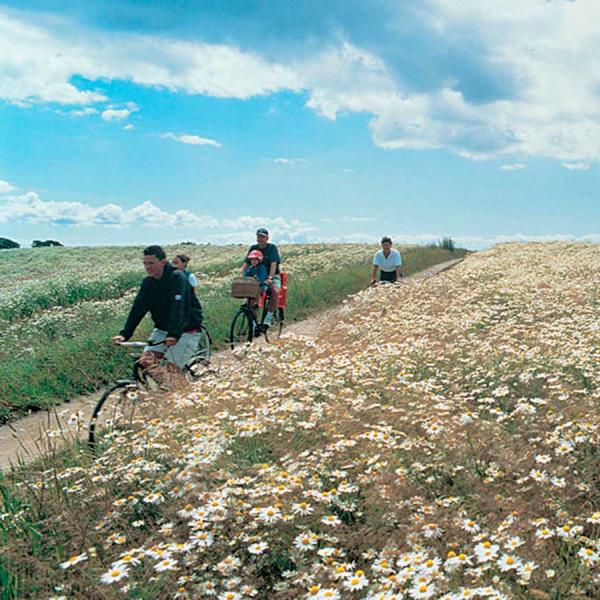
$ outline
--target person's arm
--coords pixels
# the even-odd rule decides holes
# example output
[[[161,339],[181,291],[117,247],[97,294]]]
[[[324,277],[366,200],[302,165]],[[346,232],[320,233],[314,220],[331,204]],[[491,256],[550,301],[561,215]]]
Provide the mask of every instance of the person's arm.
[[[373,263],[371,278],[371,284],[377,283],[376,282],[377,273],[378,269],[378,265],[374,264]]]
[[[267,269],[264,265],[260,265],[257,271],[258,280],[261,285],[265,284],[269,274],[268,275]]]
[[[121,331],[119,336],[115,336],[112,341],[126,341],[132,336],[135,330],[147,312],[147,286],[144,280],[134,300],[124,327]],[[120,337],[124,338],[121,340],[115,340]]]
[[[396,274],[397,278],[402,278],[403,276],[401,266],[399,265],[400,266],[396,266],[395,271],[396,269]]]
[[[187,301],[188,287],[187,277],[178,271],[174,271],[170,276],[169,287],[169,294],[171,302],[171,307],[167,337],[165,341],[168,346],[174,345],[181,336],[185,323],[185,306]]]
[[[271,252],[271,261],[269,270],[268,279],[271,280],[275,274],[278,266],[280,262],[280,257],[277,246],[272,245]]]

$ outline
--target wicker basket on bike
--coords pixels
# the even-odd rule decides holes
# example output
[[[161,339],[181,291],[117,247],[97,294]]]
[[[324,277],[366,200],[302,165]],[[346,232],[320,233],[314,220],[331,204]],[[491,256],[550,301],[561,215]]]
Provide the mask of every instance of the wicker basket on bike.
[[[255,278],[249,277],[239,277],[232,280],[231,296],[235,298],[245,299],[247,298],[258,299],[260,295],[260,284]]]

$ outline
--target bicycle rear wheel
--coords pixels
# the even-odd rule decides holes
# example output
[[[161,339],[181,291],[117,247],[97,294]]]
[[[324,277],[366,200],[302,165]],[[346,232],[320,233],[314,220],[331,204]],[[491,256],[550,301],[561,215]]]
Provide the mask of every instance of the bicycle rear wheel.
[[[200,333],[200,337],[197,350],[194,356],[195,359],[197,357],[207,361],[210,359],[212,351],[212,340],[210,335],[206,327],[202,325],[199,332]]]
[[[249,311],[243,308],[241,308],[235,316],[231,324],[229,339],[230,345],[232,349],[241,344],[252,342],[253,336],[253,321]]]
[[[133,420],[139,400],[138,393],[138,388],[135,382],[130,380],[122,380],[114,383],[103,393],[95,407],[90,421],[88,433],[88,445],[92,451],[96,452],[98,440],[130,424]]]

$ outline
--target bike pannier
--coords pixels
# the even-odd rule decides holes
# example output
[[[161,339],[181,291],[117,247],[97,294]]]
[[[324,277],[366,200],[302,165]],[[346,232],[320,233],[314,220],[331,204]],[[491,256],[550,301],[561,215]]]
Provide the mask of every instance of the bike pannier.
[[[232,297],[237,298],[247,298],[258,299],[260,292],[260,287],[259,283],[255,278],[248,277],[233,278],[231,293]]]

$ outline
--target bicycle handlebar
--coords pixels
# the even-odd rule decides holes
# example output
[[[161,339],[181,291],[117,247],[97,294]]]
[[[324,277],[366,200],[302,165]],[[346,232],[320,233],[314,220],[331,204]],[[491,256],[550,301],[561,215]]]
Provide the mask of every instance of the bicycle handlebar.
[[[164,343],[164,340],[159,341],[155,340],[150,340],[146,342],[136,341],[129,341],[117,342],[117,345],[129,347],[139,347],[154,346],[159,345]]]

